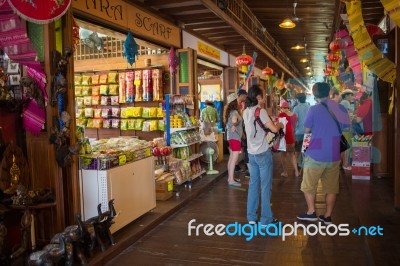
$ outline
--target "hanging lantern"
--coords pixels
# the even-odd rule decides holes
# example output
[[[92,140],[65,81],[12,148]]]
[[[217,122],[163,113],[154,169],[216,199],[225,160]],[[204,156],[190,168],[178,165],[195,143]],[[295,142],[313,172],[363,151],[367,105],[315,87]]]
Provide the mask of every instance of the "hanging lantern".
[[[248,67],[252,62],[252,57],[248,55],[245,54],[245,46],[243,46],[243,52],[241,56],[236,57],[236,64],[241,67],[242,72],[247,73],[247,69]]]
[[[282,74],[281,79],[280,79],[276,81],[276,86],[275,84],[276,88],[278,88],[280,90],[284,88],[285,86],[284,76],[284,72],[282,72]]]
[[[330,62],[337,62],[341,59],[341,55],[338,53],[334,53],[330,52],[332,53],[328,53],[327,58]]]
[[[267,66],[267,67],[262,70],[262,74],[266,76],[267,80],[269,80],[270,76],[274,74],[274,70],[271,68]]]
[[[333,52],[339,51],[340,49],[340,44],[338,40],[336,40],[332,41],[329,45],[329,49]]]

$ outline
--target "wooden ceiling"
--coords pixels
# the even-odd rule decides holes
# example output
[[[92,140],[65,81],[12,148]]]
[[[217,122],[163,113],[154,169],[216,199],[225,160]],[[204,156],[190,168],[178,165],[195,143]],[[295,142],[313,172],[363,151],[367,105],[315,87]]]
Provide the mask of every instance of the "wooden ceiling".
[[[335,31],[344,26],[340,14],[346,13],[344,3],[339,0],[283,0],[279,1],[265,0],[141,0],[144,7],[156,10],[158,14],[180,26],[185,30],[234,55],[238,56],[242,53],[243,45],[245,45],[247,54],[251,55],[254,50],[258,53],[256,66],[262,69],[268,64],[280,75],[285,71],[286,77],[305,78],[301,81],[306,84],[310,80],[305,67],[309,64],[312,68],[315,77],[321,79],[326,64],[324,57],[327,53],[329,44]],[[380,0],[362,0],[364,22],[377,25],[384,16],[384,11]],[[294,18],[294,3],[296,3],[295,15],[299,19],[294,19],[297,27],[290,29],[285,29],[278,27],[284,18]],[[297,43],[305,45],[307,49],[297,50],[290,49]],[[304,57],[310,59],[310,63],[300,63],[300,59]]]

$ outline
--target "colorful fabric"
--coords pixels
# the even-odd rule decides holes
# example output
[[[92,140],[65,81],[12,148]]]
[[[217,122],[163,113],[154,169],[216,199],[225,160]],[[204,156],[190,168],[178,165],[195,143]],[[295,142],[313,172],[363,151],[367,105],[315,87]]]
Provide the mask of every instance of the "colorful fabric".
[[[359,106],[356,112],[357,117],[358,117],[362,118],[362,121],[364,129],[364,133],[367,134],[372,134],[373,129],[372,128],[372,99],[367,99],[363,104]]]
[[[286,118],[287,122],[285,130],[285,136],[286,144],[293,144],[295,143],[294,130],[295,127],[297,122],[297,115],[294,113],[290,116],[283,112],[278,115],[279,118]]]

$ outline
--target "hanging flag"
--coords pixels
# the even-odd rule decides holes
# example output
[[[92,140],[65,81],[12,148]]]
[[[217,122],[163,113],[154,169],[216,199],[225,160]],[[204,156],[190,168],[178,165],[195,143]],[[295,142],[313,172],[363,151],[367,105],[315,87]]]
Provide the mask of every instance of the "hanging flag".
[[[176,53],[174,48],[172,47],[171,46],[168,57],[170,72],[171,74],[175,74],[177,70],[179,63],[178,57]]]
[[[138,54],[138,46],[133,37],[133,34],[130,32],[128,32],[126,39],[123,45],[123,56],[127,58],[127,62],[132,66],[132,64],[136,61]]]

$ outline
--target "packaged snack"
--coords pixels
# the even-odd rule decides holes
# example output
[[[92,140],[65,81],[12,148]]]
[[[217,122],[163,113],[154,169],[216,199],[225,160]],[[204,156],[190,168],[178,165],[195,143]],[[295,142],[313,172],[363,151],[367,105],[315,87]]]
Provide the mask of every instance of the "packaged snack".
[[[142,117],[143,111],[143,107],[133,107],[133,117]]]
[[[111,116],[114,117],[120,117],[120,108],[113,107],[112,109],[111,107]]]
[[[142,97],[143,92],[142,83],[142,71],[140,70],[134,72],[134,80],[135,92],[134,101],[143,101],[143,97]]]
[[[143,110],[141,117],[145,118],[149,118],[150,116],[150,108],[148,107],[144,107]]]
[[[114,128],[119,128],[120,126],[120,119],[115,119],[115,118],[111,120],[111,127]]]
[[[153,93],[153,99],[154,101],[158,101],[163,99],[163,95],[162,76],[162,70],[158,69],[154,69],[152,73],[152,77]]]
[[[102,73],[101,75],[100,73],[99,84],[107,84],[108,82],[108,74],[106,73]]]
[[[126,75],[126,79],[125,77],[126,83],[126,97],[125,101],[128,103],[132,103],[134,102],[135,94],[135,89],[134,82],[135,76],[134,72],[127,72]]]
[[[74,85],[81,85],[82,81],[82,75],[80,74],[75,74],[74,77]]]
[[[75,96],[81,96],[82,94],[82,87],[78,85],[75,85],[74,88]]]
[[[163,131],[165,131],[165,124],[164,120],[158,120],[158,130]]]
[[[109,105],[111,104],[111,100],[109,96],[101,96],[101,105]]]
[[[136,120],[134,119],[128,119],[127,122],[128,126],[128,130],[135,130],[135,128]]]
[[[92,104],[92,96],[85,96],[84,99],[84,105],[87,106],[91,106]]]
[[[143,97],[143,101],[152,101],[153,99],[153,94],[152,75],[152,70],[143,70],[142,75],[142,79]]]
[[[158,107],[157,110],[157,117],[159,118],[163,118],[164,117],[164,113],[161,107]]]
[[[150,118],[156,118],[157,116],[157,108],[155,107],[151,107],[149,111],[150,112],[149,115]]]
[[[109,108],[103,108],[102,110],[101,117],[103,118],[107,118],[111,117],[111,109]]]
[[[119,89],[119,85],[117,84],[110,84],[109,86],[108,95],[118,95]]]
[[[76,122],[77,127],[80,127],[85,128],[87,125],[87,119],[78,118],[77,117]]]
[[[85,109],[77,109],[76,116],[76,118],[84,118],[85,116]]]
[[[82,79],[81,84],[84,85],[92,85],[92,75],[90,74],[84,74],[83,76],[82,74]]]
[[[111,128],[111,119],[104,119],[103,122],[103,128]]]
[[[100,96],[92,96],[92,105],[100,105]]]
[[[103,120],[101,119],[93,119],[93,127],[96,128],[101,128],[102,126]]]
[[[144,119],[135,119],[135,130],[142,130],[143,126]]]
[[[142,128],[141,130],[145,132],[149,132],[150,130],[150,121],[146,120],[148,121],[144,121],[143,124]]]
[[[89,128],[94,128],[94,123],[93,119],[87,119],[86,127]]]
[[[76,106],[79,108],[84,107],[84,98],[82,97],[77,97],[75,98],[76,104]]]
[[[121,118],[128,118],[127,112],[127,108],[121,108],[120,115]]]
[[[125,119],[121,119],[120,122],[120,126],[121,130],[128,130],[128,120]]]
[[[104,85],[100,85],[100,95],[109,95],[109,86],[107,85],[102,84]]]
[[[99,83],[100,75],[98,74],[94,74],[92,77],[92,84],[94,85],[98,85]]]
[[[85,117],[90,118],[94,117],[93,116],[93,108],[85,108]]]
[[[150,120],[150,131],[157,131],[158,129],[158,120]]]
[[[134,107],[127,107],[126,110],[126,114],[128,118],[134,117],[135,110]]]
[[[111,105],[119,105],[119,96],[110,96]]]
[[[109,72],[108,75],[108,83],[117,83],[119,82],[118,77],[118,73],[116,72]]]
[[[125,103],[126,101],[126,82],[125,80],[126,74],[124,71],[123,73],[119,73],[119,102],[121,103]]]
[[[88,96],[92,95],[92,87],[90,86],[82,86],[84,87],[80,87],[82,88],[82,92],[81,95],[84,96]]]
[[[94,118],[101,118],[102,116],[102,109],[101,108],[97,108],[95,109],[94,110]]]
[[[100,94],[100,86],[98,85],[94,86],[92,86],[92,96],[99,96]]]

